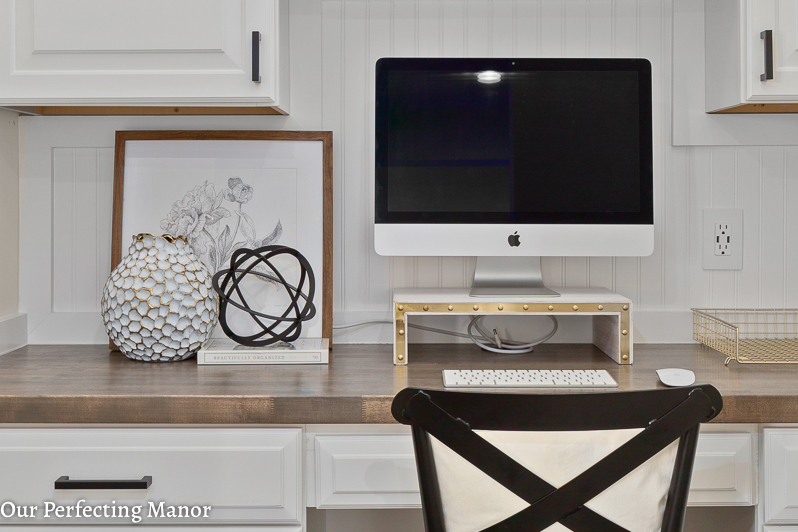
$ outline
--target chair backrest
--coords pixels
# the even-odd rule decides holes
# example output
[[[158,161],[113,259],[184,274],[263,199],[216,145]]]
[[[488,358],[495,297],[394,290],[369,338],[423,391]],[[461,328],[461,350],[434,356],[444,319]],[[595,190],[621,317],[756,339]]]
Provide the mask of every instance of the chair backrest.
[[[720,394],[711,384],[691,387],[642,391],[543,395],[460,392],[407,388],[395,396],[391,409],[395,420],[412,427],[426,528],[428,532],[566,531],[581,532],[681,532],[700,423],[713,419],[723,407]]]

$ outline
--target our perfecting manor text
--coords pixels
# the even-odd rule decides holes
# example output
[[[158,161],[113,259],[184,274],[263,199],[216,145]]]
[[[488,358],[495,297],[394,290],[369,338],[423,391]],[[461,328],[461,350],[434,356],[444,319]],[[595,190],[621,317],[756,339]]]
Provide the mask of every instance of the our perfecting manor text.
[[[145,515],[145,505],[117,505],[115,500],[111,504],[93,505],[87,504],[82,498],[73,505],[65,505],[45,500],[41,505],[18,505],[10,501],[0,504],[0,517],[7,519],[100,519],[127,519],[134,523],[138,523],[145,519],[206,519],[210,517],[211,506],[168,505],[164,502],[147,502]]]

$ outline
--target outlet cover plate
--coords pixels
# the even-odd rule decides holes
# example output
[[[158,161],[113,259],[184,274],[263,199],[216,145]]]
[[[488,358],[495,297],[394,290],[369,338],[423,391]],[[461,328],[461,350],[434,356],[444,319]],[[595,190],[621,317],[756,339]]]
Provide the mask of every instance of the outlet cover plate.
[[[703,209],[703,218],[702,249],[704,270],[743,270],[743,209]],[[716,233],[715,228],[718,223],[730,224],[731,228],[731,254],[726,256],[715,254],[715,239]]]

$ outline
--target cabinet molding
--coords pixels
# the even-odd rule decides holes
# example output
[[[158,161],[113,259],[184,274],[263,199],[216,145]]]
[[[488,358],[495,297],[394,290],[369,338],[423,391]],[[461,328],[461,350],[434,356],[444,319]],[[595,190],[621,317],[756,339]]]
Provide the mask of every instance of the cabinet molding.
[[[36,106],[33,114],[45,116],[135,116],[141,115],[150,116],[161,116],[168,115],[172,116],[193,115],[283,115],[288,114],[276,107],[238,107],[234,106],[226,107],[219,106],[215,107],[185,106],[176,107],[170,106],[153,107],[141,106],[130,107],[112,106]]]

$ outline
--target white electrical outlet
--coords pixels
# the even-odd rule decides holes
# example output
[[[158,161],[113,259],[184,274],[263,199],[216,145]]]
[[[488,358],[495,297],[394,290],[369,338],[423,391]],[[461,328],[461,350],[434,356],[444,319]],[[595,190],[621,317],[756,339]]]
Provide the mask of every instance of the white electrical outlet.
[[[715,252],[715,256],[732,256],[732,224],[724,222],[715,223],[715,243],[714,248]]]
[[[742,256],[743,252],[743,211],[739,209],[703,209],[703,238],[702,242],[703,266],[704,270],[741,270],[743,266]]]

